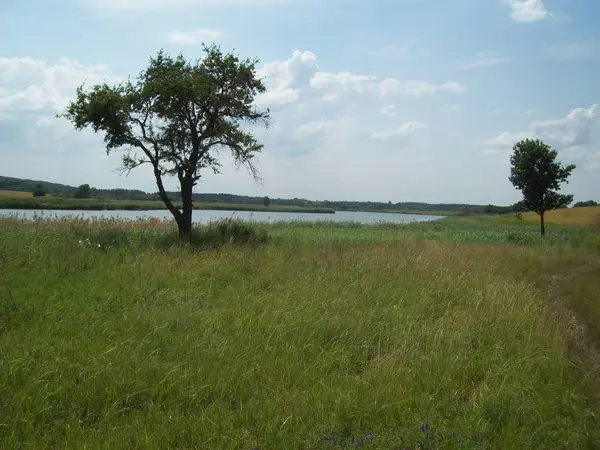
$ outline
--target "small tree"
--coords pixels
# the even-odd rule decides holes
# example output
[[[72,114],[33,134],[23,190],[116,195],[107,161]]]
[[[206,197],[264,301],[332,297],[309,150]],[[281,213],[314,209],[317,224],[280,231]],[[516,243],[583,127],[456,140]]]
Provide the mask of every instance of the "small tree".
[[[42,197],[46,195],[46,193],[41,184],[37,183],[32,193],[33,197]]]
[[[526,139],[516,144],[513,148],[513,153],[511,157],[511,175],[509,179],[515,187],[522,192],[524,201],[528,209],[534,211],[540,216],[541,234],[545,236],[545,229],[544,216],[547,211],[567,206],[573,201],[573,195],[563,195],[559,193],[561,183],[568,183],[568,178],[577,166],[571,165],[564,167],[555,161],[558,153],[539,139]]]
[[[81,184],[77,189],[77,190],[74,195],[74,198],[81,199],[86,199],[90,198],[91,194],[91,189],[89,185],[90,184]]]
[[[76,99],[68,105],[62,116],[70,120],[78,130],[90,126],[94,131],[104,133],[107,153],[120,148],[127,150],[122,159],[122,171],[127,172],[143,164],[150,164],[157,184],[159,196],[176,220],[181,237],[188,236],[192,227],[192,194],[204,168],[218,173],[221,166],[218,152],[221,148],[230,150],[237,165],[244,165],[255,178],[259,180],[253,157],[264,148],[252,134],[242,128],[243,122],[268,125],[269,110],[259,110],[254,105],[255,96],[266,91],[263,82],[257,77],[256,66],[258,60],[243,60],[232,54],[223,54],[215,44],[203,47],[204,58],[190,63],[181,55],[173,59],[161,51],[150,59],[149,66],[133,81],[129,80],[115,86],[97,85],[86,91],[83,86],[78,88]],[[181,210],[175,206],[167,194],[163,180],[166,176],[176,176],[180,186]]]
[[[269,207],[271,203],[271,201],[269,197],[267,196],[266,195],[263,199],[263,204],[265,207]]]

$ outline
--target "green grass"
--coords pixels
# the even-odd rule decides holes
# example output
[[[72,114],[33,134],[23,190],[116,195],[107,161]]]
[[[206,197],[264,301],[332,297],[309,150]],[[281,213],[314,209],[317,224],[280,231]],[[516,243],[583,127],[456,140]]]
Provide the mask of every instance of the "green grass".
[[[177,244],[173,227],[168,222],[122,222],[115,220],[0,220],[0,448],[192,448],[263,449],[404,448],[417,449],[598,448],[598,390],[584,357],[573,348],[573,320],[565,320],[565,308],[586,303],[589,322],[600,312],[591,300],[599,285],[598,234],[586,228],[552,227],[543,243],[534,225],[499,223],[486,219],[452,218],[433,223],[365,226],[354,223],[285,223],[249,226],[236,222],[207,225],[195,231],[194,244]]]

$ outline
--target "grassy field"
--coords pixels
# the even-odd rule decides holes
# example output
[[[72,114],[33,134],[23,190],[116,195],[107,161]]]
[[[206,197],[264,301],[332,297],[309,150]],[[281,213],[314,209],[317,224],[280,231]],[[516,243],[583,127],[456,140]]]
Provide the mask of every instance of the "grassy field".
[[[600,207],[580,207],[576,208],[560,209],[547,212],[545,216],[545,221],[548,223],[586,225],[595,225],[600,226]],[[523,214],[524,219],[528,221],[534,221],[539,222],[539,216],[533,212],[528,212]]]
[[[536,224],[469,218],[453,218],[431,223],[369,226],[352,223],[283,223],[260,226],[227,221],[198,229],[193,244],[178,244],[170,222],[130,222],[90,220],[0,220],[0,448],[63,448],[332,449],[349,448],[395,449],[591,449],[600,447],[599,361],[600,317],[600,235],[587,227],[549,225],[547,240],[541,240]]]
[[[30,209],[53,210],[167,210],[162,201],[132,200],[99,199],[95,198],[87,199],[79,199],[49,195],[44,197],[33,198],[31,193],[17,192],[13,196],[14,191],[0,191],[0,209]],[[193,208],[203,210],[261,211],[270,212],[315,213],[334,213],[334,209],[316,207],[312,208],[296,206],[287,206],[271,205],[267,207],[262,205],[223,203],[195,203]]]

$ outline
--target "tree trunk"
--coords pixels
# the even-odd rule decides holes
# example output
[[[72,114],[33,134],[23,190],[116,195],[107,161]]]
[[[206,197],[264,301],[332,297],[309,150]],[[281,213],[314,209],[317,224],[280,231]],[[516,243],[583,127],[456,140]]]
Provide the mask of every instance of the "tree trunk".
[[[191,179],[184,179],[181,183],[182,214],[181,218],[181,222],[179,225],[179,231],[180,237],[185,238],[189,238],[191,234],[192,228],[192,220],[193,204],[192,200],[193,182]]]
[[[545,236],[545,225],[544,216],[545,212],[541,212],[540,214],[541,222],[541,235],[544,236]]]

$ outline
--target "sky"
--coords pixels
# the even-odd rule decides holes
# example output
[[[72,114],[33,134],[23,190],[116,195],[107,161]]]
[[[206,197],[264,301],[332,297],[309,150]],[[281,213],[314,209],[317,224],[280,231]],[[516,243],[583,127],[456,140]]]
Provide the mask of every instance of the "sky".
[[[272,127],[256,132],[265,147],[257,162],[263,181],[257,184],[244,169],[236,170],[227,152],[221,152],[224,168],[220,175],[204,174],[196,191],[322,200],[418,201],[508,205],[522,198],[508,180],[512,145],[524,138],[540,138],[559,151],[560,162],[577,164],[569,184],[562,189],[579,200],[600,200],[600,22],[600,0],[52,0],[0,0],[0,175],[98,187],[156,190],[151,170],[143,165],[126,176],[117,173],[121,154],[106,154],[102,135],[74,130],[71,124],[54,116],[74,97],[77,86],[105,81],[112,83],[140,73],[159,49],[195,60],[202,56],[201,43],[217,43],[223,50],[259,59],[258,71],[268,90],[256,100],[261,107],[271,108]],[[176,189],[175,180],[169,180],[166,187]]]

